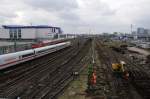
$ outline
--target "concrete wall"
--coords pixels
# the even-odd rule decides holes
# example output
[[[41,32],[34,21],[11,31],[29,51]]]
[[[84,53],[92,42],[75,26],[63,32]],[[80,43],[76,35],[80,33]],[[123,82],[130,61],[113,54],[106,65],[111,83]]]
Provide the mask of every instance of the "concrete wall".
[[[55,33],[59,33],[59,29],[55,29]]]
[[[52,32],[52,28],[44,28],[42,29],[36,29],[37,37],[38,38],[43,38],[44,39],[49,38],[53,38],[53,35],[56,33]]]
[[[37,38],[36,33],[36,29],[32,28],[28,28],[30,29],[21,29],[22,39],[36,39]]]
[[[56,33],[59,33],[59,29],[55,28],[55,31],[53,27],[53,29],[51,28],[22,28],[21,31],[21,39],[39,39],[37,38],[46,39],[53,38]],[[9,29],[0,28],[0,39],[10,39]]]
[[[47,29],[44,28],[42,29],[36,29],[37,37],[38,38],[48,38],[48,34],[50,31],[50,29],[45,28]]]
[[[1,28],[0,29],[0,39],[9,39],[10,38],[9,34],[9,30]]]

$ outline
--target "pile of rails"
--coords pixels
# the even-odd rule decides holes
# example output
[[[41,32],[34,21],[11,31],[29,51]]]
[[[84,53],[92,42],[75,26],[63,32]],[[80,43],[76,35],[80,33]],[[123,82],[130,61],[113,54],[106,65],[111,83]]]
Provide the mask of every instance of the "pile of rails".
[[[127,49],[127,45],[120,45],[119,47],[111,46],[110,48],[113,50],[122,54],[125,54],[125,52]]]

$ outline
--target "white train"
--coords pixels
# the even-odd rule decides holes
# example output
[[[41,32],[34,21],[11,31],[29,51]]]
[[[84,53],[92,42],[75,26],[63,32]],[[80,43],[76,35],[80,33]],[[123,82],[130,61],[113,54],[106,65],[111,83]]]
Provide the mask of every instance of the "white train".
[[[70,46],[72,44],[69,42],[65,42],[61,43],[54,45],[42,47],[29,50],[22,51],[18,52],[12,53],[1,55],[0,56],[0,70],[1,70],[8,67],[21,63],[27,61],[31,60],[44,55],[54,52],[59,50]]]

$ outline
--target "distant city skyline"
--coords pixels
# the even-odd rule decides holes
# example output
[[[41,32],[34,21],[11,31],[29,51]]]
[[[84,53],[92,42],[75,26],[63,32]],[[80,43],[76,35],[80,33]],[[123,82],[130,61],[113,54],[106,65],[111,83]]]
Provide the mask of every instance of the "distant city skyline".
[[[131,24],[133,24],[133,30],[134,28],[134,24],[136,28],[139,27],[150,28],[150,23],[149,16],[150,18],[150,13],[148,12],[150,8],[150,0],[62,0],[37,0],[24,0],[1,0],[0,3],[0,25],[13,25],[11,24],[18,25],[46,25],[57,26],[62,28],[64,32],[69,33],[89,33],[89,29],[90,30],[95,33],[110,32],[125,32],[130,33],[131,31],[130,26],[131,28]]]

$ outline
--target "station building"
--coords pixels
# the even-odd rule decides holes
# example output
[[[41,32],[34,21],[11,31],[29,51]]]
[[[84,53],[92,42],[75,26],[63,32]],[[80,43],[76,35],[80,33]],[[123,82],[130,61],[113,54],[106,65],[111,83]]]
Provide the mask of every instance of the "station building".
[[[32,44],[39,41],[43,40],[47,40],[54,39],[59,35],[62,35],[62,31],[60,27],[54,27],[45,25],[31,26],[14,25],[2,25],[0,28],[0,55],[3,54],[17,51],[15,50],[16,48],[18,52],[19,51],[27,49],[31,47],[31,43]]]
[[[62,34],[62,31],[60,27],[54,27],[45,25],[31,26],[14,25],[13,25],[3,25],[0,29],[0,40],[10,40],[15,39],[20,41],[20,40],[24,41],[22,40],[30,40],[45,39],[49,39],[53,38],[56,34]]]

